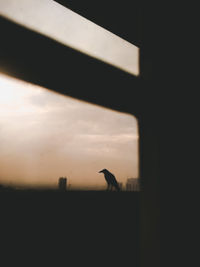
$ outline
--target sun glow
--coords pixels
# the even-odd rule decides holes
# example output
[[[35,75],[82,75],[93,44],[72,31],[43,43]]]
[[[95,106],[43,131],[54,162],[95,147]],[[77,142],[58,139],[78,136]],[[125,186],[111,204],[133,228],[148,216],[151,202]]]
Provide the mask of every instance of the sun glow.
[[[40,93],[41,89],[39,87],[35,86],[34,87],[30,84],[10,77],[2,74],[0,74],[0,112],[8,115],[9,114],[16,113],[27,114],[35,111],[35,107],[34,107],[29,103],[28,99],[33,93],[35,94]]]
[[[138,141],[137,120],[132,116],[118,112],[111,111],[101,107],[58,94],[47,89],[1,74],[0,75],[0,183],[5,183],[22,184],[30,186],[49,186],[56,187],[59,177],[63,176],[68,178],[69,183],[75,188],[105,188],[105,180],[97,172],[105,167],[115,174],[119,181],[125,183],[127,178],[132,177],[138,177]]]

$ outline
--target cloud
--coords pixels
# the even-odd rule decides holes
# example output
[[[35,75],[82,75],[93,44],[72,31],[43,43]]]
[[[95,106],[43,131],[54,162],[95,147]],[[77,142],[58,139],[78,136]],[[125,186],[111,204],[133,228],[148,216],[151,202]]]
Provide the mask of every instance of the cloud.
[[[1,108],[0,123],[0,158],[1,166],[0,179],[19,182],[40,184],[45,183],[56,184],[59,176],[69,175],[72,184],[76,184],[88,186],[93,184],[104,185],[105,181],[102,179],[99,180],[98,170],[106,167],[116,173],[118,177],[124,181],[129,176],[137,177],[138,173],[138,137],[137,120],[132,116],[116,112],[60,95],[40,87],[0,75],[0,97],[3,91],[2,89],[7,89],[7,95],[4,95],[4,104]],[[13,93],[15,97],[13,100]]]

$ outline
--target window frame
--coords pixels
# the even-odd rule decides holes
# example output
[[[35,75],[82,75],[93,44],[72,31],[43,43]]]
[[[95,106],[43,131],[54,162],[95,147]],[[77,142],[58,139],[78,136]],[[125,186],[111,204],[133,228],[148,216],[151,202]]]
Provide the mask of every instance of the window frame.
[[[140,258],[143,259],[147,256],[151,259],[152,264],[155,263],[156,253],[158,257],[157,245],[153,246],[155,250],[154,255],[150,258],[148,249],[152,244],[158,223],[159,206],[154,206],[157,199],[157,188],[152,188],[153,183],[148,184],[154,180],[154,174],[158,171],[157,160],[157,153],[156,147],[157,141],[156,130],[156,123],[152,117],[152,113],[148,113],[147,105],[149,107],[146,91],[147,84],[144,82],[143,75],[136,77],[133,76],[97,60],[89,57],[55,42],[48,38],[17,25],[3,18],[0,18],[0,23],[3,27],[0,58],[0,71],[20,79],[45,87],[63,94],[115,110],[128,113],[135,116],[138,120],[140,141],[139,146],[139,170],[142,187],[140,202],[141,213],[140,211],[141,228],[140,230],[141,236],[140,243],[141,254]],[[68,79],[68,86],[65,86],[66,72],[70,70],[70,83]],[[34,51],[30,57],[31,46],[37,47],[37,53]],[[147,262],[141,259],[141,266],[147,266]],[[77,85],[81,83],[85,90],[80,90]],[[49,45],[44,56],[43,54],[45,45]],[[52,73],[56,70],[57,74],[52,77]],[[67,57],[69,62],[64,62]],[[50,60],[47,55],[52,56]],[[69,84],[74,86],[71,89]],[[145,178],[149,176],[149,181]],[[155,192],[154,196],[150,193]],[[148,215],[151,211],[151,216]],[[72,70],[69,68],[73,66]],[[96,88],[94,91],[94,84]]]

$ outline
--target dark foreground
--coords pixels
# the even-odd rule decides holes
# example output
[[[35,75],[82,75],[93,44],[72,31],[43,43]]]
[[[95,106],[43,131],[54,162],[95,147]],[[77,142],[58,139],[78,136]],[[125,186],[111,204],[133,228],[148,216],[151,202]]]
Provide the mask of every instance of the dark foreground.
[[[138,261],[139,253],[138,249],[139,233],[139,193],[135,192],[92,192],[88,191],[84,192],[76,192],[30,191],[19,191],[14,192],[0,192],[1,216],[1,253],[5,258],[8,265],[17,266],[24,263],[28,266],[48,266],[49,263],[53,266],[60,266],[64,265],[73,266],[117,266],[138,266]]]

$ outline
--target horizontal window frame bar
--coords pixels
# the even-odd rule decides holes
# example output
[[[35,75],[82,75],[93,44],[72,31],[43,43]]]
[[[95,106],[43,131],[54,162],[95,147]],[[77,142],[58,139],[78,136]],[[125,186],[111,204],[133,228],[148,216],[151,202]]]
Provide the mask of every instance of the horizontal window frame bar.
[[[141,104],[140,78],[124,72],[112,66],[90,57],[75,50],[65,46],[47,37],[27,29],[4,18],[0,17],[0,22],[2,30],[2,36],[0,46],[0,71],[23,80],[33,83],[72,97],[116,110],[133,114],[137,116],[141,111]]]

